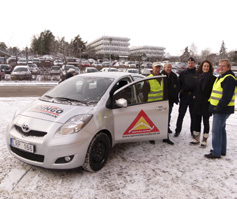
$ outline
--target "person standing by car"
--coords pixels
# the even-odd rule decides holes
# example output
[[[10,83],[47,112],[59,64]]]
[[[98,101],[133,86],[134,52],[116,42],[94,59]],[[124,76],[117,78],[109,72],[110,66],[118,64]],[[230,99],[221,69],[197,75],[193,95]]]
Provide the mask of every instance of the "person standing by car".
[[[177,75],[173,72],[172,71],[172,64],[170,63],[166,63],[164,66],[164,70],[162,70],[161,74],[166,75],[167,77],[165,80],[165,84],[167,84],[168,90],[169,108],[168,128],[168,133],[172,133],[171,129],[170,128],[170,124],[171,114],[173,106],[174,103],[178,104],[178,79]]]
[[[65,78],[64,79],[60,81],[60,83],[65,80],[70,78],[71,77],[75,76],[76,74],[77,76],[77,73],[75,69],[71,68],[67,71]]]
[[[207,60],[204,60],[200,65],[197,70],[198,77],[197,86],[194,92],[194,105],[195,123],[193,134],[193,141],[190,142],[191,145],[196,145],[200,143],[201,125],[201,121],[203,120],[204,129],[203,130],[203,137],[201,145],[201,147],[206,147],[207,141],[209,134],[209,119],[212,114],[208,111],[209,103],[209,99],[211,94],[212,88],[216,78],[213,74],[214,69],[211,63]]]
[[[179,79],[179,86],[180,90],[179,94],[180,100],[178,119],[177,119],[175,132],[174,136],[177,137],[179,136],[181,131],[182,127],[183,120],[188,107],[189,107],[189,110],[191,119],[191,123],[190,128],[191,134],[193,137],[194,118],[194,113],[193,109],[194,105],[193,93],[195,88],[196,88],[197,82],[197,76],[195,64],[195,61],[191,56],[188,61],[188,68],[180,74]]]
[[[209,111],[213,113],[212,132],[212,144],[213,150],[211,150],[209,154],[205,154],[204,156],[209,159],[216,159],[226,155],[227,140],[226,129],[226,121],[230,115],[234,113],[235,101],[235,76],[231,69],[231,65],[229,61],[225,59],[219,61],[219,70],[220,76],[215,80],[210,98],[210,102]]]
[[[164,85],[162,78],[158,79],[155,79],[147,81],[143,88],[144,97],[144,101],[150,102],[155,101],[166,99],[167,99],[167,89],[164,89],[163,91]],[[154,62],[152,65],[152,75],[151,73],[148,77],[163,75],[160,73],[162,65],[158,62]],[[175,144],[171,141],[170,140],[168,135],[168,138],[163,140],[163,141],[168,143],[169,144]],[[152,144],[156,144],[154,140],[150,140],[151,145]]]

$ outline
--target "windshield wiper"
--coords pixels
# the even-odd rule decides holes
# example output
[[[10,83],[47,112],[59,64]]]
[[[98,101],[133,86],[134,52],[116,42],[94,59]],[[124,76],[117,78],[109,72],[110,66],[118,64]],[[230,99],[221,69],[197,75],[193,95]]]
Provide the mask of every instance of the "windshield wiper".
[[[71,104],[73,103],[71,102],[77,102],[82,104],[86,104],[87,106],[87,103],[76,99],[74,99],[63,97],[55,97],[54,99],[62,101],[65,101]]]
[[[44,96],[40,97],[40,100],[47,101],[51,99],[52,99],[54,98],[48,95],[42,95]]]
[[[100,100],[93,100],[86,102],[87,106],[89,106],[91,104],[99,103],[97,102]]]

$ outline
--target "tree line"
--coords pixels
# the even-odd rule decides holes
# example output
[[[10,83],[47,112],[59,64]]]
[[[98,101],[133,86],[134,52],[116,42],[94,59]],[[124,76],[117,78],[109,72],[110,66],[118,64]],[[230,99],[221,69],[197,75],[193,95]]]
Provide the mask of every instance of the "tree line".
[[[226,48],[225,43],[223,40],[220,48],[219,53],[220,54],[211,53],[211,50],[208,48],[202,50],[200,55],[198,54],[197,53],[197,49],[194,43],[189,47],[191,48],[187,47],[185,48],[183,54],[179,57],[180,61],[184,61],[188,59],[189,57],[193,57],[196,59],[194,60],[202,61],[207,59],[208,60],[215,64],[221,59],[228,59],[232,62],[236,64],[237,64],[237,51],[233,51],[227,52]]]
[[[75,36],[70,42],[65,41],[65,37],[59,38],[55,38],[54,34],[49,30],[44,30],[46,31],[41,32],[39,36],[34,35],[32,40],[31,41],[31,45],[29,49],[28,48],[21,50],[20,49],[16,47],[12,47],[8,48],[4,42],[0,42],[0,48],[7,50],[11,54],[17,56],[21,53],[24,54],[28,53],[30,54],[42,56],[43,55],[53,55],[57,56],[59,54],[65,57],[67,56],[80,57],[82,53],[86,50],[86,42],[84,42],[80,36],[80,35]]]

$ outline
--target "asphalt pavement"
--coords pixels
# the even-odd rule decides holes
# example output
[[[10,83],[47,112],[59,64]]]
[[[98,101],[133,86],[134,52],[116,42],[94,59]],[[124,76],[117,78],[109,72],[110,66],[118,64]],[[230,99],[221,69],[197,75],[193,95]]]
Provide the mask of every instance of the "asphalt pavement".
[[[54,86],[0,86],[0,97],[36,97],[41,96],[49,90]]]

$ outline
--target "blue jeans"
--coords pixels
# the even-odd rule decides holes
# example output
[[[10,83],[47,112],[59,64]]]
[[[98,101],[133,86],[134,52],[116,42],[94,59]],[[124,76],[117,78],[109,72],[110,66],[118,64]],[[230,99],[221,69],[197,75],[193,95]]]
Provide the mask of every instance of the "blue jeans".
[[[226,129],[225,130],[226,125],[226,121],[230,115],[231,114],[213,114],[212,132],[212,144],[213,150],[212,154],[216,156],[220,157],[222,153],[226,153],[227,140]]]

